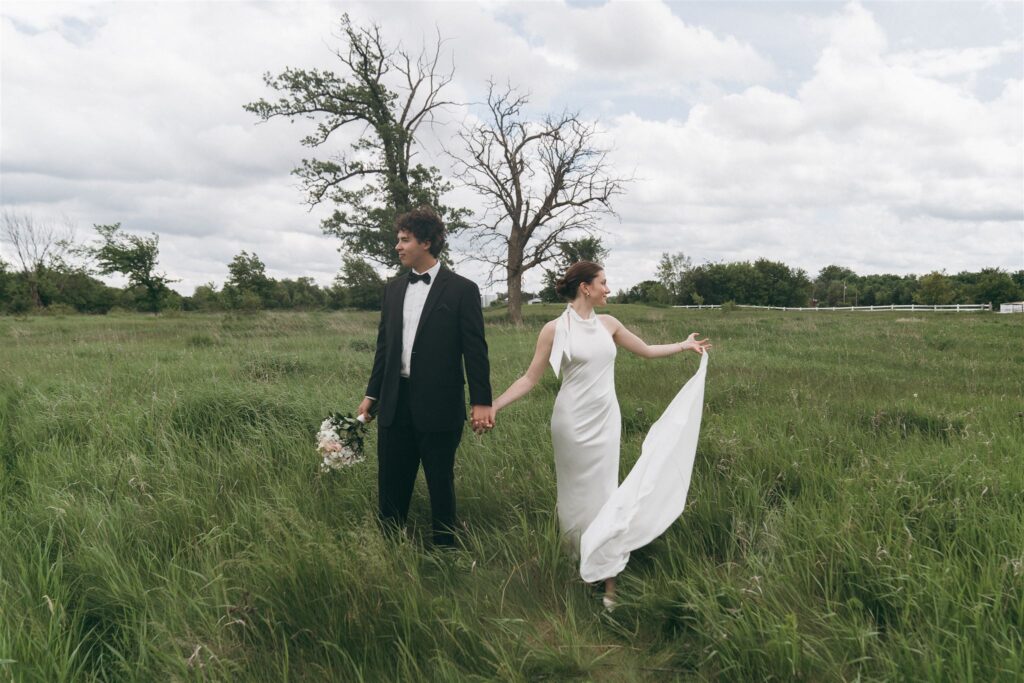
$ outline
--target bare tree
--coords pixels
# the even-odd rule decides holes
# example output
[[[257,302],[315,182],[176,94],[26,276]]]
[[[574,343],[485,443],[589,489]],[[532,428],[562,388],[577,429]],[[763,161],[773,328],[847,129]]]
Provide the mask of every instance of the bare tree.
[[[456,177],[484,199],[485,213],[470,225],[472,252],[471,258],[492,264],[492,279],[508,283],[508,312],[514,324],[522,324],[522,279],[526,272],[560,255],[562,243],[596,231],[600,214],[614,214],[610,199],[621,192],[628,179],[610,176],[606,150],[597,146],[598,127],[581,119],[578,113],[567,112],[535,122],[525,119],[524,110],[529,98],[510,86],[498,93],[493,82],[489,84],[487,103],[489,119],[464,126],[459,135],[463,150],[452,155],[456,163]],[[494,277],[503,270],[504,277]]]
[[[452,103],[441,97],[441,91],[451,82],[453,71],[441,65],[443,41],[438,37],[432,48],[424,47],[418,54],[386,45],[379,26],[359,27],[343,14],[339,39],[344,47],[333,52],[341,66],[341,75],[325,70],[287,68],[277,76],[264,75],[266,85],[284,95],[275,101],[259,100],[243,107],[265,121],[275,118],[316,120],[316,130],[301,141],[309,148],[322,148],[336,130],[353,124],[364,129],[348,153],[340,152],[323,159],[306,159],[292,172],[300,178],[311,207],[330,200],[338,207],[322,224],[323,232],[343,238],[345,250],[392,267],[400,267],[394,249],[394,217],[421,204],[431,204],[445,220],[450,232],[458,230],[469,211],[442,206],[439,197],[450,188],[436,168],[413,163],[417,134],[422,124],[432,122],[436,111]]]
[[[74,234],[74,225],[66,218],[59,221],[40,221],[28,213],[4,209],[0,218],[0,239],[9,244],[13,250],[15,259],[23,274],[34,306],[41,307],[42,301],[39,290],[40,279],[46,266],[63,265],[63,258],[71,245],[71,240]]]

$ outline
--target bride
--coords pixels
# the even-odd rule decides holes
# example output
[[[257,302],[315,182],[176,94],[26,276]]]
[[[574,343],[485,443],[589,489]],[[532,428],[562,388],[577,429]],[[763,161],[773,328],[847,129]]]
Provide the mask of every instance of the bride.
[[[572,265],[557,284],[557,293],[569,301],[566,311],[558,318],[545,324],[539,335],[534,357],[527,371],[493,402],[491,416],[526,395],[539,381],[549,363],[557,376],[562,373],[562,384],[554,404],[551,425],[557,484],[557,514],[562,535],[579,551],[582,537],[617,490],[621,423],[614,383],[614,362],[618,345],[643,358],[661,358],[688,350],[702,355],[711,347],[708,339],[698,340],[695,332],[682,342],[660,345],[648,345],[611,315],[597,315],[593,308],[606,304],[610,293],[603,267],[593,262],[581,261]],[[605,583],[604,605],[610,608],[615,601],[615,578],[614,574],[595,577]],[[628,536],[621,520],[611,522],[616,528],[603,536]],[[601,518],[615,518],[621,510],[620,504],[616,509],[607,511]],[[596,580],[587,576],[581,562],[581,572],[586,580]],[[623,560],[618,563],[616,574],[625,566]],[[663,526],[652,533],[659,534],[665,530]],[[703,387],[701,383],[699,396],[702,403]],[[615,564],[606,562],[603,571]],[[688,486],[689,473],[687,469],[685,480]]]

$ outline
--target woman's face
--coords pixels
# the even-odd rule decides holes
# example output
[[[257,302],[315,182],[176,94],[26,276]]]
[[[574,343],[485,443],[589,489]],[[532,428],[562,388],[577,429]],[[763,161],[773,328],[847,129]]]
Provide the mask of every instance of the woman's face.
[[[605,271],[600,271],[590,283],[581,283],[580,290],[586,297],[586,293],[590,293],[589,300],[593,306],[598,306],[606,305],[611,291],[607,283]]]

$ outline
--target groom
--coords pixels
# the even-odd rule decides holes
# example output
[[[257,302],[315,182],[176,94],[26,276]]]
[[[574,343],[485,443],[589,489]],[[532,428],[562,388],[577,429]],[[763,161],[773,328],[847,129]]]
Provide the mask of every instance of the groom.
[[[375,406],[378,418],[378,472],[379,516],[385,531],[404,526],[418,469],[422,463],[430,498],[434,545],[453,546],[456,517],[453,471],[455,455],[466,419],[463,362],[468,379],[473,431],[485,431],[494,426],[490,416],[491,392],[488,359],[479,291],[473,282],[452,272],[437,261],[445,242],[444,224],[430,207],[421,207],[396,218],[398,257],[409,272],[390,281],[385,287],[375,355],[365,397],[357,410],[369,420]]]

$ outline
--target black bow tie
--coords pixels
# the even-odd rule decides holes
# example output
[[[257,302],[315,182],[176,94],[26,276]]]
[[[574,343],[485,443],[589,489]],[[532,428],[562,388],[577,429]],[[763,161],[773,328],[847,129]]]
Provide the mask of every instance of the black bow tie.
[[[425,284],[429,285],[431,281],[431,276],[429,272],[418,275],[411,271],[409,273],[409,284],[414,284],[418,282],[422,282]]]

